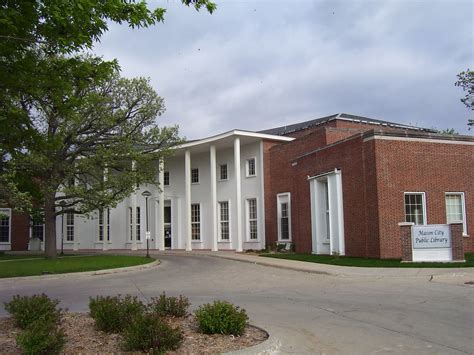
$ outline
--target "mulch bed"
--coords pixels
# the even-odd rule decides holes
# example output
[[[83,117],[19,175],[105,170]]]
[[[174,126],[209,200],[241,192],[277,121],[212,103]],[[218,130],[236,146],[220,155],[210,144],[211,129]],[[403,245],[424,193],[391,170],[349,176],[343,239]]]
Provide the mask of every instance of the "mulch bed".
[[[214,354],[224,352],[234,351],[259,344],[268,338],[268,334],[264,331],[256,327],[249,325],[245,329],[244,334],[238,337],[223,335],[207,335],[199,333],[195,319],[192,315],[189,315],[182,319],[174,318],[166,319],[173,326],[180,326],[183,332],[184,340],[181,346],[177,351],[167,352],[167,354]],[[95,329],[94,325],[94,321],[88,314],[82,313],[68,313],[64,315],[61,324],[61,328],[65,331],[67,339],[63,352],[65,354],[123,353],[120,347],[121,340],[121,336],[117,334],[109,334]],[[14,325],[12,318],[0,318],[0,353],[21,354],[20,348],[16,344],[15,337],[21,330]]]

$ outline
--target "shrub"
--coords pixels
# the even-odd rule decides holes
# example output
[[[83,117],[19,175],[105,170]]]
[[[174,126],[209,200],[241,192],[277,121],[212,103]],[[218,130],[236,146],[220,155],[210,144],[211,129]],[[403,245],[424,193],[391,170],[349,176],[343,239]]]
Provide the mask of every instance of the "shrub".
[[[211,304],[206,304],[199,307],[195,313],[199,328],[205,334],[225,334],[242,335],[248,320],[248,317],[245,310],[239,310],[239,307],[224,301],[215,301]]]
[[[38,321],[55,324],[59,322],[62,314],[62,310],[56,308],[59,303],[59,300],[51,300],[45,293],[40,295],[24,296],[15,295],[11,301],[5,304],[5,310],[11,314],[18,327],[25,329],[30,325]]]
[[[162,318],[157,315],[152,313],[142,314],[134,318],[130,324],[125,330],[123,334],[123,339],[122,346],[125,351],[140,351],[154,354],[158,354],[168,350],[174,350],[178,348],[183,339],[183,337],[180,329],[169,326]]]
[[[184,297],[180,294],[179,298],[175,297],[167,297],[165,293],[164,293],[157,298],[152,298],[149,307],[151,312],[156,314],[160,316],[165,316],[184,317],[187,313],[188,308],[190,304],[188,298]]]
[[[145,310],[144,304],[136,297],[128,295],[123,298],[120,295],[115,297],[105,296],[98,296],[89,300],[89,308],[91,317],[95,320],[96,327],[100,330],[111,333],[121,332],[132,320],[135,316],[143,314]]]
[[[29,355],[50,354],[59,354],[65,342],[65,336],[62,330],[58,328],[55,323],[39,320],[32,323],[16,337],[17,344],[22,348],[22,353]]]

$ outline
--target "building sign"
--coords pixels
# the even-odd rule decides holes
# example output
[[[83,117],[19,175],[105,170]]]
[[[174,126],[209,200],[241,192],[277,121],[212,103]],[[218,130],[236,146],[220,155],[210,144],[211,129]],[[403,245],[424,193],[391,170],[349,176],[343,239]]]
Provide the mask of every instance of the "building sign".
[[[450,229],[449,225],[413,225],[412,236],[413,249],[430,249],[447,248],[451,248],[451,238]]]

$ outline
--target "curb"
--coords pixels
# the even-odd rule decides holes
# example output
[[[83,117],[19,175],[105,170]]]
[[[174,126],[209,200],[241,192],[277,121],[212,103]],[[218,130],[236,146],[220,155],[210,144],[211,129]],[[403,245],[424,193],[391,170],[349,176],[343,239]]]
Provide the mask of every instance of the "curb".
[[[282,345],[280,340],[270,335],[267,339],[261,343],[254,346],[249,347],[234,351],[231,351],[223,354],[227,355],[253,355],[255,354],[262,355],[279,354]],[[252,326],[266,332],[268,335],[269,333],[265,330],[256,326]]]
[[[14,281],[45,280],[54,279],[75,276],[91,276],[112,274],[147,269],[154,267],[160,264],[162,262],[158,259],[150,263],[126,267],[115,268],[98,270],[92,271],[78,272],[74,272],[57,274],[53,274],[32,276],[17,277],[5,278],[0,278],[0,283],[8,281]]]
[[[240,262],[247,263],[264,266],[290,270],[310,273],[323,275],[330,276],[337,276],[337,274],[330,273],[325,271],[315,270],[305,270],[307,269],[297,267],[281,265],[277,265],[270,262],[262,261],[245,260],[243,259],[226,256],[209,254],[206,254],[206,256],[210,256],[212,257],[230,260]]]

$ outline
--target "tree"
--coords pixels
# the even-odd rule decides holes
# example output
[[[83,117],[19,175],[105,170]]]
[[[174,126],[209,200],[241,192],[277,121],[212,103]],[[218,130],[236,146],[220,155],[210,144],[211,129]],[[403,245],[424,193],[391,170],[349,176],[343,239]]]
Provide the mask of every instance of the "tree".
[[[136,184],[155,181],[157,159],[167,154],[179,141],[176,127],[159,128],[154,121],[164,110],[163,102],[144,79],[120,79],[117,61],[106,62],[99,58],[82,57],[77,54],[91,48],[108,29],[110,23],[126,23],[133,28],[147,27],[163,21],[166,10],[162,8],[150,9],[144,1],[104,0],[47,0],[5,0],[0,7],[0,198],[18,208],[44,207],[46,252],[51,258],[56,255],[55,219],[57,214],[69,212],[85,213],[108,206],[112,206],[132,192]],[[197,10],[204,8],[211,13],[216,9],[215,4],[208,0],[181,0],[184,5],[192,6]],[[131,169],[132,161],[136,163],[136,169]]]
[[[461,100],[461,101],[469,110],[474,111],[474,71],[468,69],[462,72],[457,75],[458,80],[454,85],[461,87],[466,94]],[[468,126],[474,126],[474,119],[468,119]]]
[[[56,256],[56,216],[69,212],[83,214],[115,205],[133,192],[138,184],[155,183],[159,160],[172,152],[173,147],[180,143],[176,127],[159,128],[155,119],[164,112],[163,100],[144,78],[130,79],[121,78],[117,70],[96,58],[69,58],[59,57],[52,60],[44,75],[60,73],[60,84],[36,97],[28,96],[21,103],[21,108],[30,120],[33,139],[19,150],[14,151],[5,164],[9,172],[14,174],[14,182],[28,176],[33,185],[32,190],[39,192],[40,204],[44,209],[46,252],[47,256]]]
[[[447,129],[440,130],[439,133],[443,135],[459,135],[459,131],[458,133],[454,128],[445,128]]]

